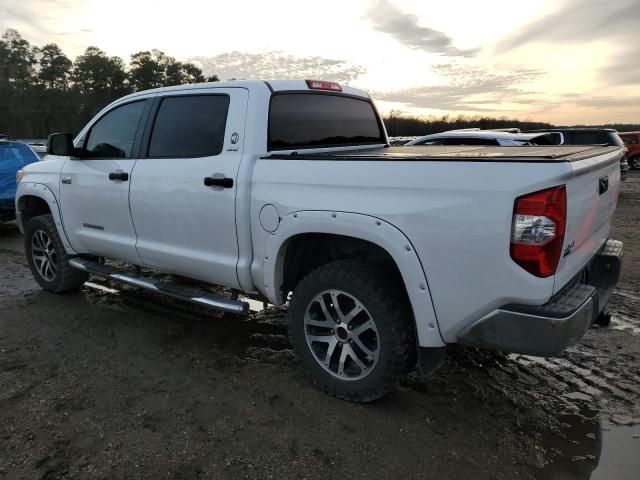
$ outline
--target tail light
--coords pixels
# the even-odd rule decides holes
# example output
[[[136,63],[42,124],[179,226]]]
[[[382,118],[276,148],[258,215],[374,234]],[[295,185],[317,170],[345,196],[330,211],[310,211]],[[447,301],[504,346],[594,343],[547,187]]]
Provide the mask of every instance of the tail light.
[[[538,277],[545,278],[555,274],[559,261],[563,245],[566,225],[566,189],[564,185],[519,197],[515,200],[512,226],[510,252],[512,259],[528,272]]]
[[[334,82],[315,80],[306,80],[306,83],[309,89],[320,90],[325,90],[341,92],[342,90],[341,86],[338,83]]]

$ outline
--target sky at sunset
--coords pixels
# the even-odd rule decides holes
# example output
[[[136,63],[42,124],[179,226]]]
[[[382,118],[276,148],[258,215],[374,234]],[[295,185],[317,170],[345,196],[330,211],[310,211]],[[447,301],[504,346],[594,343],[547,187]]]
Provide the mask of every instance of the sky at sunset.
[[[126,62],[135,51],[157,48],[174,57],[199,64],[206,74],[216,74],[221,78],[320,78],[349,84],[370,91],[382,111],[399,110],[416,115],[479,114],[545,121],[558,124],[640,123],[640,0],[530,0],[526,2],[495,0],[474,1],[368,0],[173,1],[97,0],[0,0],[0,32],[13,27],[35,46],[56,42],[72,60],[91,44],[111,55],[120,55]]]

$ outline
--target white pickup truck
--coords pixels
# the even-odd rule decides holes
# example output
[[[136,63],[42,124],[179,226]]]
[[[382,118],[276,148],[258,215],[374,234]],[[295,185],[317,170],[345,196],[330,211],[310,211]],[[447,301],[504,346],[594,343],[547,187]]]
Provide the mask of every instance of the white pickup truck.
[[[596,146],[528,147],[444,146],[389,147],[385,128],[368,94],[330,82],[309,81],[235,81],[164,88],[132,94],[108,105],[73,139],[70,134],[51,134],[46,161],[35,163],[18,173],[17,218],[25,237],[26,256],[35,278],[44,289],[54,292],[78,290],[90,273],[241,315],[249,308],[237,295],[244,291],[277,305],[289,302],[289,335],[311,379],[326,391],[345,400],[367,401],[380,397],[417,364],[425,372],[440,365],[447,343],[541,356],[556,355],[583,335],[604,307],[619,275],[623,244],[607,238],[619,191],[621,148]],[[230,297],[214,296],[211,291],[162,282],[143,271],[155,270],[230,288]]]

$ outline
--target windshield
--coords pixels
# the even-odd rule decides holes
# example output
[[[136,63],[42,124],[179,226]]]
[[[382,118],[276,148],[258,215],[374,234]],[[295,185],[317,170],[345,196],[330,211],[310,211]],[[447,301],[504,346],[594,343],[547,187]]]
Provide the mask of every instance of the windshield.
[[[16,172],[31,163],[38,161],[38,157],[26,144],[11,142],[0,142],[0,208],[13,208],[14,201],[16,190]]]
[[[322,93],[289,93],[272,95],[269,116],[269,150],[278,150],[316,148],[370,144],[385,144],[386,140],[377,115],[370,101],[347,96]]]
[[[19,143],[0,143],[0,163],[2,164],[1,168],[5,169],[9,167],[9,164],[18,168],[38,160],[38,156],[26,145]]]

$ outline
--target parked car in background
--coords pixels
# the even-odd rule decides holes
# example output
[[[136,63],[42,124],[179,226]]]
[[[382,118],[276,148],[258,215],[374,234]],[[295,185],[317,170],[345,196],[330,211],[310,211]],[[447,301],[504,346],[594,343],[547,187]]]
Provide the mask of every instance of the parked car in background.
[[[405,145],[416,138],[415,136],[398,136],[394,137],[389,137],[389,145],[392,146],[403,146]]]
[[[42,141],[27,141],[28,146],[39,156],[37,157],[43,158],[47,155],[47,151],[46,142]]]
[[[39,157],[30,147],[23,143],[14,141],[0,140],[0,221],[9,221],[15,219],[15,198],[17,185],[16,180],[16,176],[17,172],[27,165],[38,161]]]
[[[527,133],[546,133],[555,145],[598,145],[625,146],[625,144],[616,130],[612,129],[598,128],[555,128],[546,130],[532,130]],[[623,176],[629,171],[629,164],[627,160],[627,154],[621,158],[620,170]]]
[[[416,138],[406,143],[405,146],[430,145],[443,145],[447,146],[466,145],[495,146],[547,145],[553,144],[545,133],[529,133],[525,134],[521,133],[513,133],[510,131],[488,130],[453,130],[424,136]]]
[[[619,134],[620,138],[622,139],[626,146],[628,151],[627,156],[630,167],[636,169],[640,169],[640,131],[636,132],[625,132]]]

